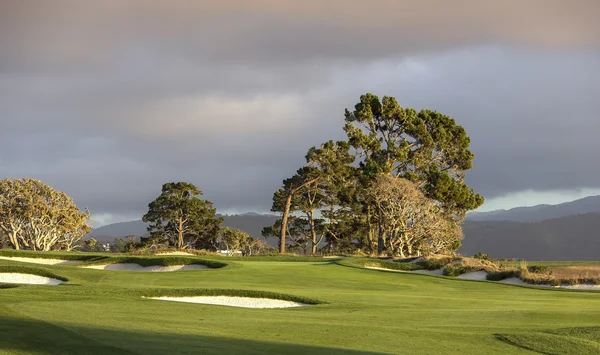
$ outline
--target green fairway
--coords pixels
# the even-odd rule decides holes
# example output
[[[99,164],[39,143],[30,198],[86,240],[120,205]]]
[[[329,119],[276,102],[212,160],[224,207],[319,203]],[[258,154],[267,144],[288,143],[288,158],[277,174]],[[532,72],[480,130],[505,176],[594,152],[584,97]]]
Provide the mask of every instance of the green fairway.
[[[341,265],[334,260],[306,259],[302,262],[274,261],[223,257],[217,259],[231,264],[227,267],[195,271],[163,273],[141,273],[84,269],[71,265],[38,265],[0,260],[0,267],[20,265],[44,270],[70,280],[59,286],[24,286],[0,289],[0,353],[7,354],[312,354],[536,354],[598,354],[600,350],[600,293],[536,289],[486,282],[468,281],[422,275],[369,270]],[[193,293],[191,289],[229,289],[263,291],[324,301],[320,304],[288,309],[251,309],[149,300],[141,296]]]

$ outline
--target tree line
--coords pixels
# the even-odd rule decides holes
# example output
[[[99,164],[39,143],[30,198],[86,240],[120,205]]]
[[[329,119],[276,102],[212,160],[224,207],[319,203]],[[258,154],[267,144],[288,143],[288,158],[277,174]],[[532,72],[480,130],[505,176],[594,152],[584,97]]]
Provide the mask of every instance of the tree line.
[[[272,226],[263,228],[262,236],[279,239],[279,253],[290,251],[313,255],[323,251],[330,253],[355,253],[396,255],[405,257],[456,250],[463,236],[461,226],[468,211],[475,209],[483,203],[483,197],[468,187],[464,180],[466,171],[472,168],[473,153],[469,150],[470,140],[465,131],[453,118],[431,110],[417,110],[401,107],[395,98],[364,94],[351,112],[346,108],[344,130],[348,139],[341,141],[329,141],[309,149],[305,157],[306,163],[273,194],[272,211],[281,213],[281,218]],[[82,238],[91,230],[89,210],[80,211],[70,197],[34,178],[0,180],[0,245],[7,244],[16,249],[47,250],[68,250],[92,248],[93,241],[82,242]],[[220,227],[223,219],[217,216],[212,202],[202,199],[202,191],[189,182],[171,182],[163,185],[160,195],[148,205],[148,211],[141,219],[148,224],[149,236],[141,238],[140,245],[151,248],[165,246],[209,250],[224,249],[230,252],[240,250],[246,255],[262,252],[267,246],[241,231]],[[121,240],[123,247],[134,242]]]
[[[470,140],[465,131],[453,118],[435,111],[404,108],[392,97],[379,98],[372,94],[364,94],[351,112],[346,108],[344,129],[348,140],[326,142],[317,147],[311,147],[306,154],[306,164],[298,169],[297,173],[283,181],[283,186],[274,193],[272,211],[282,213],[282,218],[273,225],[263,230],[263,235],[280,239],[280,253],[285,252],[288,246],[315,254],[322,242],[328,252],[352,252],[361,251],[367,254],[411,256],[457,250],[463,237],[461,226],[467,212],[483,205],[483,197],[468,187],[464,180],[466,171],[472,168],[473,153],[469,150]]]

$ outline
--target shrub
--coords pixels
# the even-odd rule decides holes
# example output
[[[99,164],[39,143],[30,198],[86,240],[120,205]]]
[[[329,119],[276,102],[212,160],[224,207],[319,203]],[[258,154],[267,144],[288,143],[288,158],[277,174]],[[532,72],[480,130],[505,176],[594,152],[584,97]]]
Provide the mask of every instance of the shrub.
[[[488,255],[481,252],[477,252],[473,257],[473,258],[483,260],[489,260],[489,256]]]
[[[479,268],[471,266],[458,264],[452,264],[445,266],[443,270],[443,275],[446,276],[450,276],[454,277],[459,276],[466,273],[478,271],[480,270]]]
[[[436,270],[442,268],[447,265],[454,261],[456,259],[453,257],[442,257],[438,258],[431,258],[423,259],[417,262],[416,264],[428,270]]]
[[[532,273],[537,273],[550,274],[552,273],[550,269],[546,266],[534,265],[530,265],[532,266],[527,267],[528,271]]]
[[[519,271],[515,269],[511,269],[509,270],[504,270],[492,272],[489,272],[486,278],[487,280],[494,281],[498,281],[506,279],[513,277],[519,277]]]

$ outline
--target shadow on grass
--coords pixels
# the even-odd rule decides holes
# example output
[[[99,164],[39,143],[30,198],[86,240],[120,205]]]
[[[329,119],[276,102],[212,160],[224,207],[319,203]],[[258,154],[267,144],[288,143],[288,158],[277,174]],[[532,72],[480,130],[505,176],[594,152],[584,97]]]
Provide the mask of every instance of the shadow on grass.
[[[32,319],[7,316],[0,314],[0,353],[19,354],[61,355],[78,354],[112,354],[116,355],[149,354],[319,354],[338,355],[347,354],[351,355],[366,354],[376,355],[381,353],[356,351],[344,349],[281,343],[187,334],[167,334],[94,328],[68,325],[64,327],[45,322]]]

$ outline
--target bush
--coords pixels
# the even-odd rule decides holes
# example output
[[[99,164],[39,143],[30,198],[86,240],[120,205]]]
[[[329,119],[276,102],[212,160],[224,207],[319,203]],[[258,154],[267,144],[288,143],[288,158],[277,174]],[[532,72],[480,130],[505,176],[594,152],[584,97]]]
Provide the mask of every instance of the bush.
[[[519,277],[519,273],[518,270],[514,269],[512,270],[504,270],[493,272],[488,273],[486,279],[490,281],[498,281],[514,277]]]
[[[450,276],[454,277],[459,276],[466,273],[472,272],[479,271],[479,269],[474,267],[465,265],[457,264],[452,264],[444,267],[443,271],[443,275],[446,276]]]
[[[529,272],[533,273],[546,274],[550,274],[552,273],[550,269],[546,266],[532,265],[527,268]]]
[[[473,257],[473,258],[481,260],[489,260],[489,256],[488,255],[481,252],[477,252]]]
[[[447,265],[454,261],[456,259],[453,257],[443,257],[439,258],[433,258],[423,259],[420,261],[416,263],[418,265],[425,269],[430,270],[436,270],[442,268]]]

